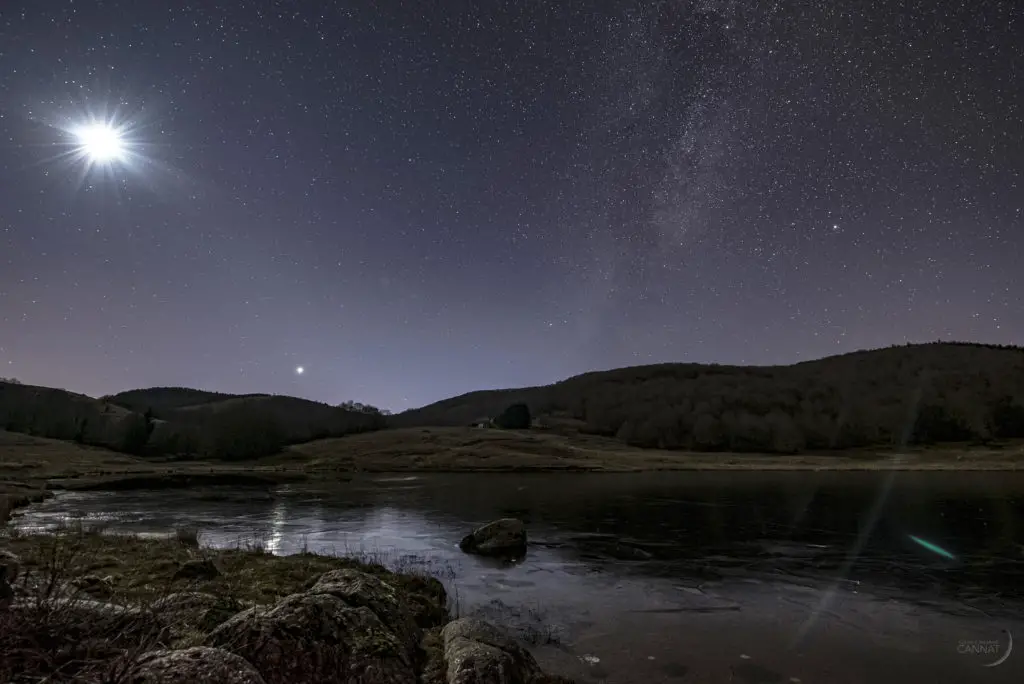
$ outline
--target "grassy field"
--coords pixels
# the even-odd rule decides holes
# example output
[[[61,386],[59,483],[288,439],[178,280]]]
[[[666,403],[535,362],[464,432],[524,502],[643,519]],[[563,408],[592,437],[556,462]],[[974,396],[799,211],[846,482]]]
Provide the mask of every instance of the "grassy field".
[[[342,479],[355,472],[497,472],[548,471],[625,472],[667,470],[1018,470],[1024,463],[1024,444],[1016,443],[997,448],[945,447],[871,451],[850,451],[827,454],[771,455],[681,452],[631,448],[617,441],[596,436],[538,431],[523,432],[472,428],[404,428],[318,441],[292,447],[275,456],[252,462],[174,461],[136,457],[75,444],[0,431],[0,491],[8,507],[21,505],[53,488],[84,489],[91,488],[178,487],[196,484],[271,484],[315,475],[321,481],[326,474]]]
[[[140,458],[99,448],[81,446],[73,443],[29,436],[0,430],[0,521],[4,520],[6,511],[42,497],[52,488],[88,488],[103,483],[128,480],[162,482],[167,486],[181,486],[181,477],[200,478],[220,477],[222,483],[230,483],[232,477],[249,480],[262,477],[269,481],[287,477],[302,478],[301,465],[292,458],[275,457],[256,463],[222,463],[195,461],[179,462]]]
[[[898,469],[915,470],[1014,470],[1024,466],[1024,444],[1007,445],[1002,448],[968,448],[964,446],[868,451],[850,451],[821,454],[771,455],[671,451],[633,448],[611,439],[583,434],[562,434],[540,430],[527,432],[455,427],[449,428],[405,428],[318,441],[294,447],[287,454],[306,471],[373,472],[412,471],[474,471],[478,472],[541,471],[578,471],[623,472],[658,470],[868,470]]]

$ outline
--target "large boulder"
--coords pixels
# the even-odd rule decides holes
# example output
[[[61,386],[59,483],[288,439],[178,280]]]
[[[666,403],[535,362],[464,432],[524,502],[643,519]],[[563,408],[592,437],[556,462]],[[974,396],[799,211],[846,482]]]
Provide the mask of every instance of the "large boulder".
[[[204,645],[226,649],[244,658],[254,665],[268,684],[326,684],[339,681],[390,684],[416,684],[415,652],[410,651],[403,635],[396,635],[373,610],[365,605],[353,605],[325,590],[321,591],[288,596],[269,609],[257,607],[239,613],[216,628],[205,638]]]
[[[461,618],[446,625],[442,632],[447,684],[529,684],[542,675],[540,668],[531,654],[513,639],[492,624],[473,618]]]
[[[324,573],[307,593],[312,594],[327,594],[340,599],[351,607],[365,607],[372,611],[388,630],[398,638],[410,653],[417,647],[420,637],[419,629],[406,607],[407,598],[404,592],[379,577],[353,569],[339,569]]]
[[[503,518],[489,523],[478,528],[461,540],[460,549],[465,552],[486,556],[520,557],[526,554],[527,540],[525,525],[521,520],[513,518]]]
[[[194,647],[182,650],[168,650],[152,651],[141,656],[134,666],[129,681],[133,684],[183,684],[187,682],[201,682],[205,684],[266,684],[265,680],[251,664],[239,656],[222,649],[203,647]]]
[[[167,622],[177,627],[194,627],[207,632],[242,610],[243,606],[232,598],[201,592],[175,592],[159,598],[151,604],[152,611],[165,618]]]

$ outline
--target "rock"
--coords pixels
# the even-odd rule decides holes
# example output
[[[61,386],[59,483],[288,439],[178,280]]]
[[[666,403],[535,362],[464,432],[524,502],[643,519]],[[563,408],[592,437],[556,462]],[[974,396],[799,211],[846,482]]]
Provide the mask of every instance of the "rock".
[[[392,632],[372,610],[365,606],[352,606],[331,593],[307,593],[288,596],[271,608],[252,608],[236,615],[212,631],[204,640],[204,645],[226,649],[250,661],[268,684],[326,684],[340,681],[391,684],[415,684],[417,680],[414,667],[415,653],[409,651],[401,638]]]
[[[206,559],[187,560],[175,573],[173,577],[174,580],[184,579],[203,580],[212,580],[221,575],[219,570],[212,560]]]
[[[448,684],[529,684],[542,675],[539,667],[532,655],[509,636],[491,624],[474,618],[461,618],[446,625],[442,632]]]
[[[365,607],[372,611],[390,632],[398,637],[407,651],[414,652],[419,642],[420,636],[419,629],[406,607],[408,599],[405,592],[376,576],[353,569],[340,569],[330,571],[321,576],[317,582],[307,593],[312,594],[327,594],[343,600],[347,605],[354,607]]]
[[[182,684],[188,682],[202,682],[206,684],[265,684],[265,680],[249,662],[238,656],[222,649],[203,647],[194,647],[182,650],[165,650],[153,651],[142,655],[133,667],[129,680],[133,684]]]
[[[203,631],[211,630],[241,611],[243,607],[234,599],[201,592],[176,592],[158,599],[151,604],[152,610],[166,618],[168,622],[176,626],[186,625],[196,627]]]
[[[504,518],[492,522],[478,528],[461,540],[460,549],[464,552],[487,556],[522,556],[526,554],[527,540],[525,525],[521,520],[513,518]]]

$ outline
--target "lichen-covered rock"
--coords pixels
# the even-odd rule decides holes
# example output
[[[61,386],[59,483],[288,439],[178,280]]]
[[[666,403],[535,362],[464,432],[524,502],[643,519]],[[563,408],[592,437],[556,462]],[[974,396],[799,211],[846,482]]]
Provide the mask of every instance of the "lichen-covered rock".
[[[231,597],[224,597],[202,592],[176,592],[160,598],[151,604],[152,610],[166,618],[169,623],[176,625],[185,625],[194,627],[207,632],[242,610],[243,606]]]
[[[173,576],[174,580],[184,579],[199,580],[212,580],[221,575],[219,570],[212,560],[206,559],[196,559],[187,561],[180,566]]]
[[[489,623],[471,618],[462,618],[449,623],[442,631],[448,684],[528,684],[541,675],[540,668],[531,654],[508,635]]]
[[[521,520],[513,518],[503,518],[489,523],[478,528],[461,540],[460,549],[464,552],[487,556],[524,556],[527,549],[527,538],[525,526]]]
[[[419,630],[407,608],[408,597],[405,591],[378,577],[355,569],[340,569],[330,571],[322,575],[317,582],[307,593],[314,594],[327,594],[340,599],[350,606],[369,608],[392,633],[398,637],[407,651],[412,652],[416,649],[420,638]]]
[[[415,684],[414,655],[399,636],[393,633],[369,607],[350,605],[344,600],[329,593],[308,593],[288,596],[270,608],[253,608],[238,614],[216,628],[204,639],[204,645],[223,648],[243,657],[255,666],[268,684],[326,684],[340,681],[388,684]]]
[[[203,647],[194,647],[182,650],[168,650],[152,651],[141,656],[134,666],[129,681],[133,684],[184,684],[190,682],[201,682],[205,684],[266,684],[264,679],[251,664],[239,656],[222,649]]]

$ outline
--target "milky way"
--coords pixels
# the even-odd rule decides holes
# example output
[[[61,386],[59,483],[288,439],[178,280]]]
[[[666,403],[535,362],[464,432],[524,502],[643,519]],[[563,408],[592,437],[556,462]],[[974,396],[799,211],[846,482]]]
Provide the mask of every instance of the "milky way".
[[[861,348],[940,339],[1024,342],[1024,147],[1022,11],[1012,2],[643,2],[399,3],[395,2],[91,3],[5,1],[0,9],[0,375],[97,395],[132,387],[179,384],[233,392],[278,391],[336,403],[350,398],[398,410],[474,389],[546,383],[588,370],[656,362],[787,363]],[[69,125],[95,114],[117,118],[132,130],[132,162],[85,169],[66,156]]]

